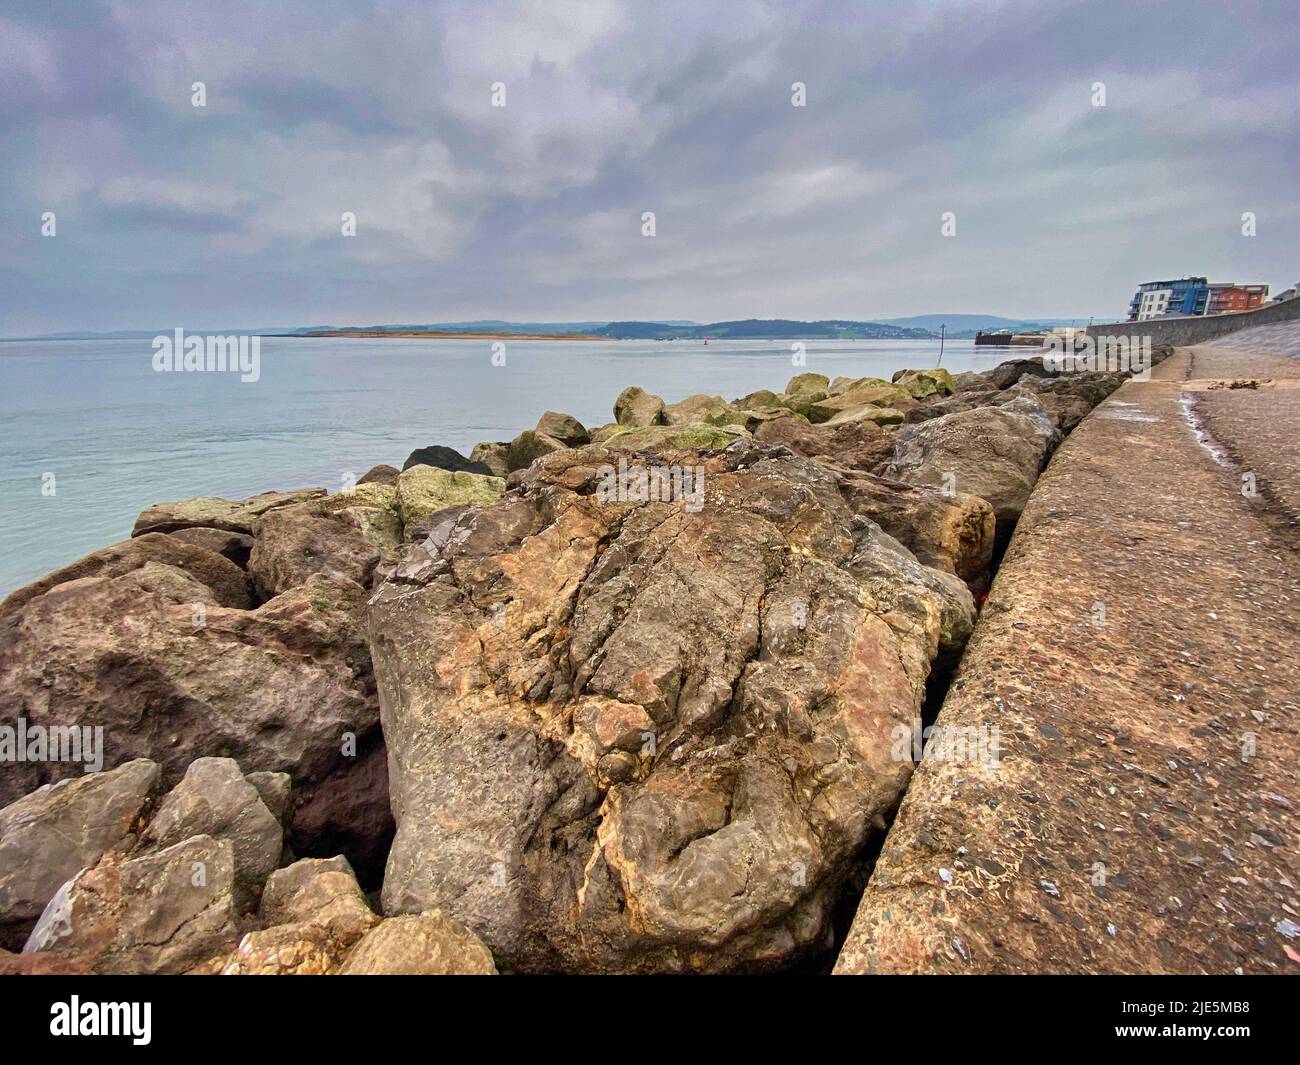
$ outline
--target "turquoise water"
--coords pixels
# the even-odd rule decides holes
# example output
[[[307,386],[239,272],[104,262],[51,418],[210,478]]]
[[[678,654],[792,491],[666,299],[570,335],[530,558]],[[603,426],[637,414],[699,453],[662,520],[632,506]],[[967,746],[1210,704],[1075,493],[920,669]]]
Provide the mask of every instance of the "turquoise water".
[[[730,398],[761,388],[779,390],[794,372],[889,376],[898,368],[936,365],[938,341],[808,341],[806,367],[793,367],[789,342],[596,342],[506,341],[505,366],[493,366],[490,340],[319,339],[263,338],[260,380],[246,383],[231,373],[155,373],[151,340],[0,342],[0,437],[7,460],[0,471],[0,596],[97,548],[128,537],[136,515],[152,502],[198,495],[242,497],[266,490],[318,485],[333,491],[379,462],[399,466],[417,446],[439,443],[468,452],[477,441],[509,439],[549,409],[573,414],[590,427],[610,421],[613,400],[626,385],[637,384],[673,402],[698,391]],[[953,371],[989,367],[1009,356],[1005,351],[976,354],[972,341],[948,341],[942,364]],[[43,475],[53,474],[54,495],[42,494]]]

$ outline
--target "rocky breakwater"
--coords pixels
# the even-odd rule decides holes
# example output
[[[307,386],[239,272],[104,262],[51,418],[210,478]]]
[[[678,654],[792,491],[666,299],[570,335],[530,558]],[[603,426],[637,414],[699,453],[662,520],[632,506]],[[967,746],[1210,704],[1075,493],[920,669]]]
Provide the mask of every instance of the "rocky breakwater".
[[[672,405],[637,388],[619,395],[613,423],[585,433],[593,444],[555,447],[509,476],[509,492],[494,506],[433,514],[370,602],[369,623],[398,828],[385,875],[383,906],[388,914],[440,907],[481,936],[504,967],[518,971],[731,971],[781,968],[831,945],[830,916],[872,832],[882,830],[907,785],[927,680],[936,662],[958,656],[975,620],[972,586],[986,581],[1000,507],[1014,508],[1060,438],[1059,422],[1028,386],[1008,396],[977,374],[961,384],[1002,400],[906,424],[909,414],[956,393],[958,384],[941,371],[920,371],[887,382],[800,375],[781,393],[755,393],[734,401],[699,395]],[[956,485],[944,481],[954,424],[965,447]],[[684,473],[699,491],[661,491]],[[1062,381],[1047,394],[1074,396],[1081,386]],[[881,477],[894,465],[912,482]]]
[[[617,397],[612,423],[592,429],[553,411],[513,440],[481,443],[468,458],[438,444],[415,452],[402,469],[378,465],[347,493],[308,489],[233,500],[197,497],[148,507],[129,538],[16,591],[0,605],[0,933],[18,971],[189,972],[583,971],[724,971],[781,969],[831,944],[831,912],[906,789],[926,685],[962,652],[987,578],[999,524],[1011,520],[1058,439],[1119,376],[1047,377],[1032,363],[976,376],[905,370],[890,381],[797,375],[782,393],[691,397],[673,404],[635,387]],[[365,901],[382,880],[383,918]],[[86,758],[65,758],[75,735]]]

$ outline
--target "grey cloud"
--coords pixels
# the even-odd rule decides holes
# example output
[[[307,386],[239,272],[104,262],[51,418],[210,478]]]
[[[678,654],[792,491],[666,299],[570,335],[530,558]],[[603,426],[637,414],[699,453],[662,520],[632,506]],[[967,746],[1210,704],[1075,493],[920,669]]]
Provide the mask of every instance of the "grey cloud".
[[[1294,13],[1283,3],[1236,8],[1214,3],[916,3],[890,6],[828,3],[635,4],[168,4],[13,4],[0,21],[0,177],[13,192],[0,206],[0,334],[75,328],[131,328],[179,307],[215,322],[614,318],[653,313],[667,317],[879,317],[939,311],[1040,315],[1120,313],[1135,282],[1150,275],[1189,272],[1292,284],[1300,222],[1293,191],[1299,160]],[[42,210],[60,213],[58,249],[38,235]],[[337,236],[341,211],[358,212],[358,237]],[[208,109],[189,107],[191,81],[208,83]],[[958,213],[958,237],[939,237],[939,213]],[[659,236],[640,237],[641,211],[657,211]],[[1256,211],[1260,236],[1241,238],[1238,217]],[[508,107],[489,107],[490,84],[507,82]],[[808,107],[790,107],[791,82],[807,83]],[[1107,107],[1090,107],[1091,84],[1106,82]]]

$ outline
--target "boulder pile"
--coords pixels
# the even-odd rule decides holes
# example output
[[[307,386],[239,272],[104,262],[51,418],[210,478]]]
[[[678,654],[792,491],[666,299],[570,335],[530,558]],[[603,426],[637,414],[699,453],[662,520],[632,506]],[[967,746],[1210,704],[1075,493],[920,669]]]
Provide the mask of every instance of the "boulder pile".
[[[634,386],[617,396],[611,423],[593,429],[554,411],[511,440],[482,442],[467,457],[441,444],[415,450],[402,467],[378,465],[344,493],[310,488],[233,500],[204,497],[155,504],[139,515],[131,539],[92,553],[0,602],[0,740],[49,745],[43,758],[8,758],[0,789],[0,970],[124,973],[707,972],[782,970],[833,945],[831,914],[906,789],[927,682],[961,656],[995,557],[1056,445],[1124,375],[1050,373],[1030,359],[977,375],[908,369],[887,380],[799,373],[781,393],[689,397],[673,404]]]
[[[47,785],[0,812],[0,920],[6,947],[21,948],[21,956],[5,951],[0,967],[15,972],[68,971],[105,974],[424,973],[494,974],[490,953],[468,930],[436,911],[395,919],[396,929],[371,909],[345,857],[294,860],[285,847],[283,826],[291,785],[287,774],[244,774],[232,758],[198,758],[175,787],[163,794],[159,764],[140,758],[107,772]],[[410,935],[404,922],[413,922],[419,934]]]

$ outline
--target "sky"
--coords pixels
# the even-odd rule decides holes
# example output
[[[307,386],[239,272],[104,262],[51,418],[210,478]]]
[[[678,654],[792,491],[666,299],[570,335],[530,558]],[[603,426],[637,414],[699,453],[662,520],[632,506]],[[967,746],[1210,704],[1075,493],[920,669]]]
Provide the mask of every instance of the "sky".
[[[8,1],[0,9],[0,264],[0,335],[89,330],[513,320],[877,318],[933,313],[1120,318],[1138,282],[1193,274],[1283,288],[1300,280],[1300,23],[1293,3],[808,2],[603,0],[481,3]],[[355,215],[355,235],[343,235],[345,211]]]

